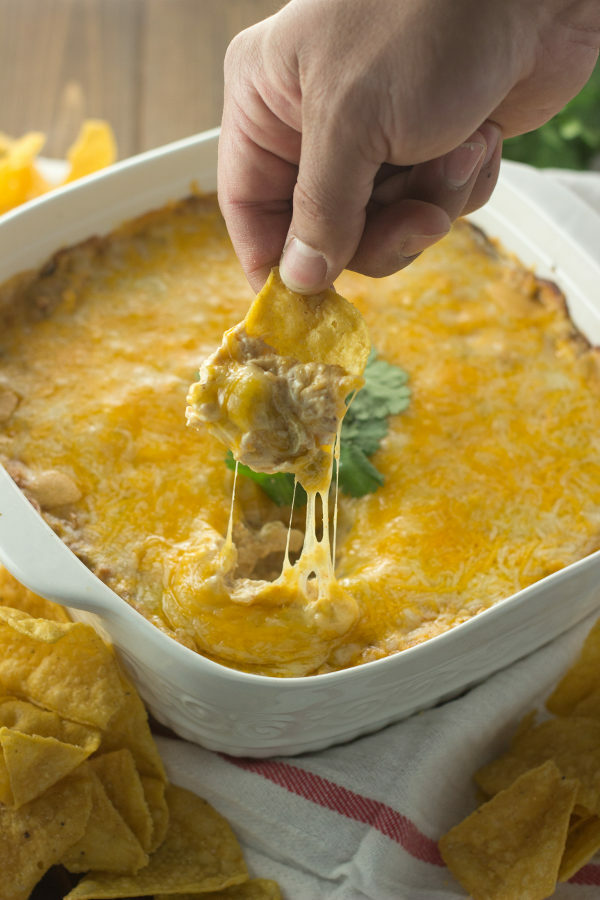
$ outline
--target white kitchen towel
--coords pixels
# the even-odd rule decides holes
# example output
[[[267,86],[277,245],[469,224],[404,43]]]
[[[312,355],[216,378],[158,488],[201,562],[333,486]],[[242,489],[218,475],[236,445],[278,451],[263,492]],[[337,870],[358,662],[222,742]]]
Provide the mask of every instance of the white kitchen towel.
[[[287,900],[458,900],[467,896],[443,865],[436,844],[440,836],[476,807],[472,773],[504,749],[520,719],[532,708],[539,706],[568,666],[574,661],[595,615],[550,644],[495,675],[457,699],[344,745],[295,758],[260,760],[234,759],[177,739],[157,739],[171,780],[202,795],[228,818],[241,841],[252,873],[278,880]],[[597,900],[600,896],[600,863],[592,862],[554,893],[557,900]],[[589,200],[595,195],[600,209],[600,175],[567,174],[559,180]]]

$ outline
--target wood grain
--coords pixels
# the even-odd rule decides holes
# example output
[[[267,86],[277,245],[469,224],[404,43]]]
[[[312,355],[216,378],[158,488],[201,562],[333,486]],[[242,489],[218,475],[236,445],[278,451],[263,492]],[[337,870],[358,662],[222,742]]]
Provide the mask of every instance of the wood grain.
[[[106,118],[114,128],[121,158],[220,124],[223,90],[222,62],[228,43],[237,32],[274,12],[282,4],[273,0],[0,0],[0,130],[15,136],[30,130],[42,130],[48,135],[44,155],[62,157],[85,117]]]

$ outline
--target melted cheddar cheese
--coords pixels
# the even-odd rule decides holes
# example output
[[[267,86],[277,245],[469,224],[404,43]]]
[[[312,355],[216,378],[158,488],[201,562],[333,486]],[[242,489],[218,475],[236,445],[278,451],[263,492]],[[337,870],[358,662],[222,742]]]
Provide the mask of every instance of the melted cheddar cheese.
[[[394,653],[437,634],[600,547],[600,378],[597,353],[576,333],[557,291],[496,251],[464,222],[408,269],[378,282],[344,272],[337,289],[362,311],[378,355],[409,371],[413,398],[407,412],[390,420],[390,431],[372,460],[385,477],[385,486],[359,500],[340,495],[336,567],[337,582],[357,606],[356,622],[342,634],[338,622],[306,616],[306,605],[292,591],[286,602],[247,602],[229,592],[221,576],[233,477],[224,465],[222,444],[208,433],[187,430],[183,413],[187,390],[201,358],[208,356],[226,331],[243,317],[252,298],[232,251],[214,198],[194,198],[128,224],[111,235],[59,253],[38,273],[19,276],[0,289],[0,458],[60,535],[100,577],[155,624],[185,644],[227,665],[273,675],[307,674],[351,666]],[[234,537],[238,547],[237,578],[269,582],[281,571],[289,513],[274,506],[253,482],[239,478],[234,509]],[[292,521],[295,546],[301,544],[302,519],[296,511]]]

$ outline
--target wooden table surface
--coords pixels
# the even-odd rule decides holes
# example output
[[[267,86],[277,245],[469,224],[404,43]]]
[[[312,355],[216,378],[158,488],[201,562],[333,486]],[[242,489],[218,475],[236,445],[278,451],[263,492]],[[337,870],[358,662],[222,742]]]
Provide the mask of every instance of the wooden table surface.
[[[43,155],[62,158],[84,118],[97,117],[109,120],[115,132],[120,159],[212,127],[220,123],[223,89],[222,63],[226,47],[235,33],[276,11],[283,4],[274,0],[0,0],[0,131],[16,137],[31,129],[48,133]]]

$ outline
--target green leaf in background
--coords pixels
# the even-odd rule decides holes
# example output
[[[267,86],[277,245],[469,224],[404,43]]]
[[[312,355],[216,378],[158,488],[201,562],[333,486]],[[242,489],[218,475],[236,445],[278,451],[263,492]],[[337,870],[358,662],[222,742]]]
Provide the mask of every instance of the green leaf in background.
[[[404,411],[410,403],[410,389],[407,384],[409,375],[402,369],[378,358],[375,351],[371,350],[364,375],[365,385],[353,398],[347,398],[350,405],[343,422],[341,437],[339,477],[339,488],[346,495],[358,497],[375,492],[384,482],[384,477],[368,458],[378,449],[389,428],[389,416]],[[239,464],[237,473],[255,481],[278,506],[291,505],[294,488],[294,476],[289,473],[268,474],[255,472],[246,465]],[[306,493],[299,484],[296,492],[295,505],[302,506],[306,504]],[[228,468],[235,469],[235,460],[229,450],[225,460]]]
[[[551,120],[534,131],[506,140],[503,147],[504,158],[527,163],[539,167],[556,167],[574,169],[587,169],[600,151],[600,62],[595,68],[588,82],[577,95]]]

